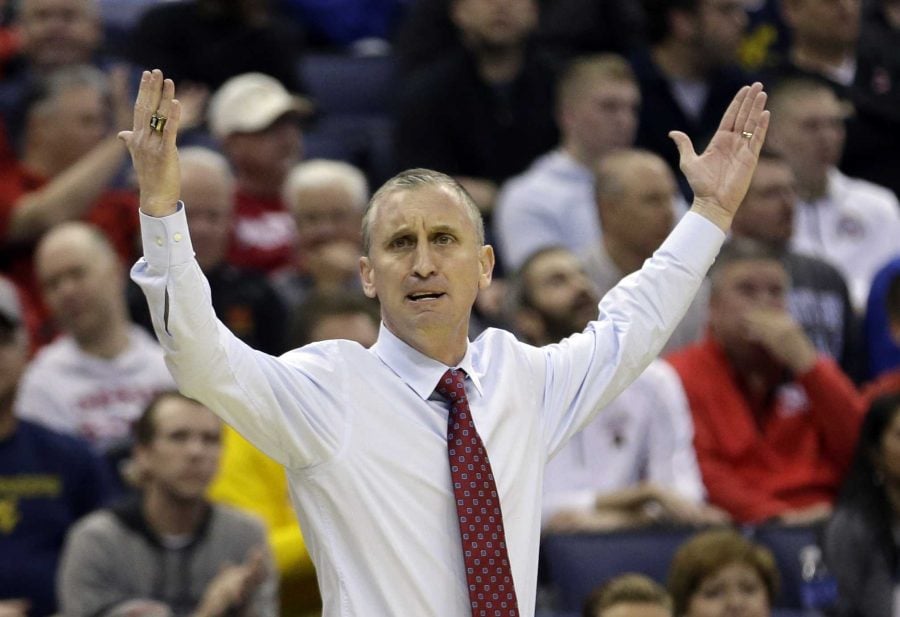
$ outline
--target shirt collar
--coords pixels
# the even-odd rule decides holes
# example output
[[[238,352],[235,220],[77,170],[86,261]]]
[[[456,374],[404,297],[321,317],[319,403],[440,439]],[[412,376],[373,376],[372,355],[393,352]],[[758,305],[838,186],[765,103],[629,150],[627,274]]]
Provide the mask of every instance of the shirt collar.
[[[472,362],[472,347],[468,344],[463,358],[457,366],[450,367],[421,353],[395,335],[382,323],[380,327],[378,339],[371,349],[380,359],[425,401],[431,397],[438,382],[448,368],[460,368],[465,371],[468,378],[474,386],[479,395],[483,395],[480,381],[474,370]]]

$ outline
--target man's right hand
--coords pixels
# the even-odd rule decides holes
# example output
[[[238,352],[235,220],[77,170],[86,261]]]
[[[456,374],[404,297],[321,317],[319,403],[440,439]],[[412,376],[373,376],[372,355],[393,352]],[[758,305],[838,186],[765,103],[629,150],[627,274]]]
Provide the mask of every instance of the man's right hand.
[[[143,71],[134,110],[132,131],[120,131],[118,136],[125,142],[131,155],[140,190],[140,208],[146,214],[158,217],[165,216],[175,212],[180,193],[180,172],[176,144],[176,139],[181,113],[181,104],[174,98],[175,90],[172,80],[164,78],[161,70]],[[163,131],[157,131],[150,126],[151,117],[154,113],[167,119]]]
[[[263,550],[255,549],[248,557],[246,561],[238,565],[230,564],[224,566],[213,580],[207,585],[201,605],[195,613],[193,617],[217,617],[227,614],[233,609],[239,608],[248,601],[257,588],[265,579],[267,574]]]

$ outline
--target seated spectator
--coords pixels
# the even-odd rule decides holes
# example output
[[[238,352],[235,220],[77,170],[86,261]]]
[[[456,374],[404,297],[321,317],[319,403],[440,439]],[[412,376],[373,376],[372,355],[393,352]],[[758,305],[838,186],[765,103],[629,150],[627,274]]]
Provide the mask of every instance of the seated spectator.
[[[672,129],[687,133],[700,152],[718,128],[719,118],[730,102],[732,92],[750,81],[737,64],[737,56],[742,36],[747,24],[747,15],[741,0],[643,0],[647,36],[649,47],[634,54],[631,60],[641,88],[642,104],[636,144],[662,156],[673,170],[679,166],[678,153],[668,136]],[[685,179],[679,177],[682,194],[690,201],[690,189]]]
[[[234,333],[245,342],[266,353],[277,355],[287,350],[285,339],[287,314],[283,304],[271,285],[256,272],[234,266],[225,261],[233,231],[234,191],[234,180],[227,161],[221,154],[198,146],[179,150],[179,160],[181,175],[181,199],[186,204],[185,211],[197,260],[209,283],[213,306],[219,319]],[[129,310],[134,320],[152,332],[152,326],[146,299],[138,286],[132,282],[128,287]]]
[[[66,530],[78,519],[102,505],[109,492],[108,477],[103,466],[86,444],[74,438],[53,432],[29,421],[16,418],[13,412],[13,401],[27,357],[26,334],[22,324],[23,315],[16,291],[10,282],[0,278],[0,556],[0,613],[6,617],[45,617],[56,613],[55,576]]]
[[[436,169],[455,177],[468,191],[483,213],[489,214],[493,208],[499,183],[524,170],[538,156],[553,148],[559,139],[553,119],[553,90],[555,79],[553,67],[529,45],[538,23],[538,0],[515,0],[499,3],[488,0],[451,0],[447,9],[464,42],[461,48],[449,50],[404,83],[400,96],[396,130],[397,169],[414,168]]]
[[[282,199],[281,189],[289,171],[297,164],[302,155],[302,136],[300,122],[303,112],[302,103],[273,78],[259,73],[246,73],[230,79],[211,97],[208,114],[210,130],[221,143],[222,150],[234,170],[236,184],[234,236],[228,258],[230,264],[269,273],[289,265],[296,243],[296,231],[291,214]]]
[[[676,218],[675,206],[678,194],[674,176],[663,159],[647,151],[628,149],[613,153],[604,158],[595,169],[595,205],[603,232],[599,241],[582,256],[587,274],[596,286],[601,296],[605,294],[627,275],[638,270],[668,235]],[[664,347],[664,353],[673,351],[698,340],[702,335],[705,324],[708,299],[708,286],[704,284],[695,297],[682,320]]]
[[[728,518],[721,512],[702,503],[705,494],[693,449],[690,413],[676,374],[663,362],[654,362],[548,463],[545,472],[542,525],[547,532],[592,532],[634,527],[654,523],[699,524],[723,522]],[[582,330],[596,317],[599,299],[576,257],[563,247],[541,249],[527,259],[517,277],[517,314],[520,334],[530,343],[540,346],[551,344]]]
[[[284,468],[253,446],[230,427],[225,427],[221,465],[208,493],[213,502],[228,504],[251,512],[261,517],[267,525],[269,539],[281,578],[282,613],[286,615],[304,614],[315,609],[321,609],[313,566],[306,549],[291,502]],[[360,293],[339,292],[333,295],[313,295],[295,312],[289,345],[293,348],[313,342],[340,338],[354,340],[367,347],[371,346],[377,338],[379,319],[376,307]]]
[[[360,228],[363,214],[369,199],[368,183],[362,171],[345,162],[325,160],[312,160],[299,163],[288,175],[283,188],[283,201],[292,213],[297,230],[297,248],[292,267],[275,273],[272,277],[273,285],[290,311],[294,312],[310,293],[343,290],[360,290],[359,271],[359,259],[362,254]]]
[[[896,603],[896,566],[900,552],[895,531],[896,520],[900,513],[900,392],[876,400],[870,408],[863,422],[853,463],[847,476],[833,516],[826,528],[824,545],[826,561],[838,584],[838,602],[835,615],[863,617],[892,617]]]
[[[827,516],[851,457],[864,407],[862,399],[833,359],[820,354],[787,309],[788,276],[778,253],[747,238],[738,238],[725,245],[710,272],[711,288],[707,339],[667,357],[681,378],[693,416],[697,456],[710,502],[726,510],[739,523],[757,523],[773,520],[788,524],[810,524]]]
[[[306,34],[309,46],[327,51],[368,55],[389,53],[390,48],[389,41],[408,6],[413,3],[408,0],[326,0],[274,0],[280,13],[293,19]]]
[[[134,261],[138,226],[137,197],[132,191],[114,190],[109,187],[126,161],[126,149],[112,131],[125,122],[131,123],[130,103],[123,83],[111,84],[102,72],[90,66],[80,65],[62,68],[40,81],[28,104],[22,155],[17,161],[0,166],[0,256],[4,269],[26,293],[26,303],[37,310],[40,318],[44,316],[33,271],[32,258],[37,238],[59,222],[82,219],[94,223],[106,234],[123,260],[130,264]],[[44,342],[50,337],[44,332]]]
[[[43,237],[37,249],[35,263],[45,302],[63,336],[41,350],[25,372],[16,406],[19,416],[58,431],[87,439],[98,452],[105,453],[129,439],[131,426],[149,400],[159,392],[173,387],[174,383],[165,365],[161,348],[145,331],[128,320],[125,293],[125,274],[110,245],[96,229],[84,223],[74,222],[59,225]]]
[[[80,521],[69,533],[59,570],[58,587],[62,614],[73,617],[100,615],[248,615],[273,616],[277,614],[277,582],[261,522],[229,507],[211,504],[203,497],[217,470],[221,445],[222,423],[208,408],[173,391],[154,398],[134,426],[134,460],[140,472],[141,492],[137,498],[97,512]]]
[[[686,541],[677,551],[670,566],[667,586],[674,603],[674,614],[678,617],[705,617],[715,615],[751,617],[770,617],[773,600],[778,594],[780,579],[775,559],[769,550],[745,538],[737,532],[729,529],[702,531]]]
[[[884,288],[884,293],[870,296],[869,309],[867,316],[867,324],[870,336],[869,340],[870,350],[877,345],[883,356],[888,356],[888,352],[894,352],[894,356],[900,358],[900,257],[890,263],[876,278],[878,289]],[[873,382],[868,385],[864,391],[866,398],[870,400],[882,395],[900,391],[900,360],[895,365],[882,371]],[[877,307],[876,299],[882,300],[883,307]],[[883,324],[883,328],[876,328],[876,322]]]
[[[494,224],[496,243],[502,263],[511,271],[520,267],[524,259],[538,249],[548,246],[564,246],[577,254],[584,253],[600,241],[601,232],[595,206],[593,168],[607,153],[633,145],[641,96],[631,68],[623,58],[614,55],[585,56],[574,61],[563,74],[557,86],[556,121],[563,139],[557,148],[539,158],[523,173],[511,179],[504,185],[497,202]]]
[[[770,95],[769,102],[772,118],[767,138],[768,145],[784,159],[794,172],[799,198],[792,244],[794,249],[829,261],[842,272],[847,282],[855,309],[861,312],[873,277],[877,269],[900,251],[900,203],[891,191],[866,181],[844,175],[836,167],[843,149],[845,132],[844,123],[846,111],[829,87],[815,81],[794,79],[782,82]]]
[[[665,588],[646,576],[638,574],[623,574],[607,581],[592,591],[586,602],[582,613],[584,617],[673,617],[671,598]]]
[[[818,350],[836,359],[847,374],[858,380],[862,377],[864,361],[858,323],[844,278],[830,262],[794,251],[790,247],[797,204],[797,183],[792,169],[783,158],[765,150],[761,155],[746,195],[732,225],[733,237],[745,237],[766,244],[779,254],[791,280],[788,296],[788,305],[792,315],[804,329]]]
[[[287,27],[290,21],[279,19],[269,0],[181,0],[176,2],[160,2],[145,12],[131,33],[129,57],[137,66],[158,68],[177,83],[201,84],[213,92],[234,76],[248,73],[262,73],[272,77],[293,93],[305,92],[298,69],[302,45],[296,29]]]

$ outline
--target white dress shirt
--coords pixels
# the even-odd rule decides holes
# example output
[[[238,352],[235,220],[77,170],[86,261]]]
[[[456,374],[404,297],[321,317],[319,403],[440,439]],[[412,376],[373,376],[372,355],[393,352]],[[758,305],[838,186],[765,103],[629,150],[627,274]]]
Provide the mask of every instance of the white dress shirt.
[[[644,372],[582,430],[548,463],[545,473],[543,516],[545,526],[556,513],[567,510],[594,510],[598,496],[646,482],[667,488],[684,498],[696,502],[704,501],[705,493],[693,445],[693,426],[687,399],[677,374],[668,363],[658,360],[651,363]]]
[[[132,277],[144,289],[166,358],[181,391],[209,406],[256,446],[287,467],[290,490],[317,574],[324,603],[324,616],[404,616],[461,617],[470,611],[446,446],[447,404],[432,393],[446,366],[417,352],[383,327],[372,350],[342,339],[313,344],[276,358],[248,348],[213,317],[207,284],[194,259],[182,206],[177,213],[163,218],[141,217],[145,257],[132,268]],[[544,466],[549,457],[647,366],[681,317],[725,238],[723,233],[706,219],[692,214],[683,221],[641,272],[628,277],[601,302],[599,319],[559,344],[538,349],[518,342],[510,333],[492,328],[470,343],[460,366],[468,373],[467,390],[472,415],[488,452],[501,501],[510,562],[522,616],[534,615]]]

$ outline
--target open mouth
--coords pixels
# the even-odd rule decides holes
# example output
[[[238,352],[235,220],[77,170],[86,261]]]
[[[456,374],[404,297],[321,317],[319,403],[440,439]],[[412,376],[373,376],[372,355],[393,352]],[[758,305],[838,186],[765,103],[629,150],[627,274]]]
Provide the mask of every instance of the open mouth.
[[[407,295],[407,299],[413,302],[424,302],[436,300],[446,295],[442,292],[415,292]]]

